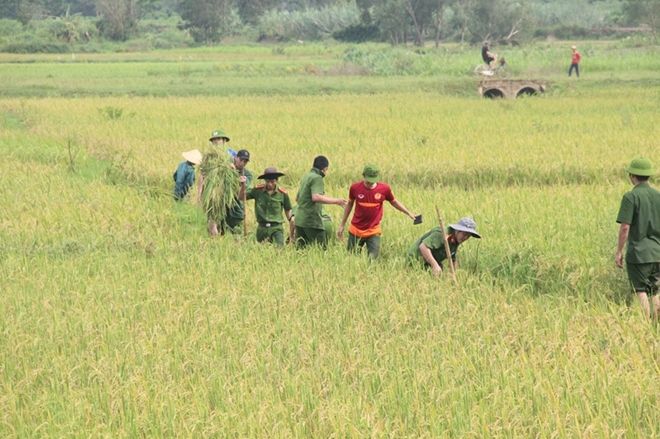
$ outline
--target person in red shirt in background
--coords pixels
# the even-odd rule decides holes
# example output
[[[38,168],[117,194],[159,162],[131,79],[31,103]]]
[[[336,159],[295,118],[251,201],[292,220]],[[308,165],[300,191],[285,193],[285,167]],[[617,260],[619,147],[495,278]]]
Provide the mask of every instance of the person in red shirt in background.
[[[572,56],[572,62],[570,67],[569,68],[568,76],[570,77],[573,70],[575,70],[576,75],[579,79],[579,62],[580,62],[582,58],[581,54],[577,51],[577,47],[576,46],[572,46],[571,48],[573,53]]]
[[[363,180],[352,184],[349,191],[349,201],[345,208],[341,224],[337,231],[338,238],[342,241],[345,225],[354,205],[356,206],[349,230],[349,235],[347,247],[349,251],[354,251],[359,247],[367,246],[368,254],[373,260],[377,259],[380,250],[381,222],[383,214],[383,204],[386,200],[395,208],[414,220],[416,216],[405,208],[394,196],[389,185],[379,181],[380,173],[378,166],[374,164],[367,164],[363,171]]]

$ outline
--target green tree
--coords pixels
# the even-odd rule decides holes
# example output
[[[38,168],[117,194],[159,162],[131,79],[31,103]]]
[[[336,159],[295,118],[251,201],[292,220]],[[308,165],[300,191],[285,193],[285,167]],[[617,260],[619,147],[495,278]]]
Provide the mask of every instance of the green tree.
[[[471,36],[472,42],[479,42],[490,39],[495,40],[509,40],[515,35],[522,31],[527,30],[532,23],[531,9],[527,0],[457,0],[456,4],[463,14],[465,25]]]
[[[16,19],[17,18],[21,1],[19,0],[6,0],[1,2],[0,3],[0,18]]]
[[[236,32],[242,27],[242,23],[236,7],[232,0],[182,0],[181,7],[181,15],[186,27],[197,42],[209,43],[219,41],[222,37]]]
[[[241,18],[245,22],[253,25],[258,23],[260,18],[269,10],[277,8],[282,3],[281,0],[243,0],[238,2],[237,8]]]
[[[382,34],[388,38],[393,45],[397,45],[401,43],[405,43],[407,39],[407,34],[410,29],[410,22],[406,8],[406,0],[375,0],[374,7],[373,17],[377,24]]]
[[[623,6],[623,14],[630,23],[639,24],[645,24],[650,27],[654,37],[656,40],[658,37],[657,32],[660,25],[660,0],[626,0]]]
[[[135,0],[96,0],[96,8],[101,17],[99,24],[99,30],[106,38],[119,41],[123,41],[137,33],[137,20]]]
[[[62,39],[70,45],[76,40],[80,39],[81,30],[80,13],[70,14],[70,7],[68,7],[65,14],[55,19],[54,26],[54,33],[57,38]]]

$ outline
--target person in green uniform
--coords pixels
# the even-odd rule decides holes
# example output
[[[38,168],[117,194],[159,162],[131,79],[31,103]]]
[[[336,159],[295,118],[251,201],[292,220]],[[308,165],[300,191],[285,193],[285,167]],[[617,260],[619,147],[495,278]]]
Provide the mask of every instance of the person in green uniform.
[[[256,236],[258,242],[275,242],[279,247],[283,247],[284,243],[284,228],[283,230],[284,217],[291,222],[291,213],[292,205],[287,191],[278,186],[278,179],[286,174],[278,172],[275,167],[269,167],[257,178],[265,181],[265,185],[257,185],[246,192],[246,200],[255,199],[255,214],[258,225],[257,229]],[[241,186],[239,193],[239,199],[242,199],[245,192],[244,186]]]
[[[623,249],[627,241],[627,249],[625,259],[627,272],[632,288],[636,293],[642,308],[647,316],[651,316],[651,308],[650,299],[653,303],[653,316],[657,317],[660,310],[660,300],[658,296],[658,285],[660,277],[660,191],[650,186],[648,182],[649,178],[655,174],[650,160],[640,157],[633,160],[626,170],[634,188],[623,196],[616,222],[620,224],[615,262],[619,268],[623,268]]]
[[[202,161],[202,153],[197,149],[181,153],[185,160],[178,165],[177,170],[173,173],[173,178],[175,182],[174,194],[174,198],[179,201],[185,198],[190,188],[193,184],[195,180],[195,172],[194,165],[200,165]]]
[[[444,245],[443,232],[440,227],[436,227],[423,235],[412,245],[408,252],[409,259],[413,261],[419,261],[423,263],[425,267],[430,268],[434,276],[442,274],[443,269],[442,262],[447,259],[447,253]],[[472,236],[479,239],[481,238],[480,234],[476,232],[476,223],[471,218],[461,218],[457,224],[450,224],[446,236],[450,251],[452,262],[456,268],[457,264],[456,253],[460,245]]]
[[[323,179],[327,173],[329,166],[329,162],[327,158],[323,156],[317,156],[314,160],[312,168],[309,173],[305,175],[301,181],[300,186],[296,199],[298,207],[295,218],[295,236],[297,248],[303,248],[314,243],[318,243],[325,250],[327,246],[327,238],[322,215],[322,204],[335,204],[344,208],[348,202],[343,199],[328,197],[324,195],[324,184]]]

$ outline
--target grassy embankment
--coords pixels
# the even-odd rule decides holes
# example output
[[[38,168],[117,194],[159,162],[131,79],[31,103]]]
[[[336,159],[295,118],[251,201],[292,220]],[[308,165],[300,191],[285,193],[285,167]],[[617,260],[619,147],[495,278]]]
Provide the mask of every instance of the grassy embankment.
[[[385,45],[362,45],[358,46],[313,44],[298,46],[228,46],[177,51],[159,51],[140,53],[53,55],[22,55],[0,54],[0,70],[1,96],[8,97],[151,96],[221,96],[355,93],[364,94],[417,90],[441,95],[467,97],[476,96],[472,69],[480,62],[479,48],[453,45],[442,46],[439,50],[391,48]],[[579,47],[584,56],[581,68],[583,79],[579,88],[585,92],[620,84],[641,88],[656,87],[660,81],[656,49],[627,48],[612,42],[585,42]],[[550,81],[549,93],[560,94],[573,91],[576,82],[566,77],[570,56],[570,43],[538,44],[516,48],[498,48],[499,53],[506,57],[517,78],[542,78]]]
[[[620,197],[629,187],[622,170],[634,155],[649,155],[658,165],[657,88],[626,87],[584,91],[585,77],[570,90],[546,98],[497,101],[445,97],[419,91],[373,95],[196,97],[148,98],[144,97],[9,99],[0,102],[0,168],[6,184],[0,194],[0,275],[3,279],[0,375],[0,435],[11,437],[78,436],[244,436],[575,437],[656,437],[659,433],[658,334],[626,301],[624,274],[612,265],[617,226],[614,221]],[[426,218],[423,226],[414,226],[402,215],[386,206],[382,255],[377,265],[349,254],[335,242],[326,253],[258,246],[251,239],[207,239],[203,216],[192,202],[177,204],[170,200],[171,176],[184,149],[204,148],[209,132],[220,125],[230,132],[234,149],[245,147],[253,153],[252,171],[274,165],[288,174],[282,183],[293,191],[316,154],[325,153],[331,160],[326,192],[343,197],[367,161],[378,162],[400,201]],[[485,239],[468,241],[460,251],[459,287],[408,267],[403,256],[416,237],[433,226],[436,203],[449,223],[465,215],[474,216]],[[329,207],[336,223],[340,209]]]

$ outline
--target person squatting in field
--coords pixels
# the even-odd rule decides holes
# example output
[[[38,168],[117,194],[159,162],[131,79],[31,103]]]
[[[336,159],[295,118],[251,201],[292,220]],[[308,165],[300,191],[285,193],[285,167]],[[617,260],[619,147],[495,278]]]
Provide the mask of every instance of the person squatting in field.
[[[286,190],[278,186],[278,179],[286,174],[278,172],[275,167],[269,167],[257,178],[265,180],[265,184],[257,185],[246,193],[245,184],[248,181],[246,176],[239,177],[239,181],[241,185],[238,196],[239,199],[243,199],[244,194],[247,200],[255,199],[255,214],[258,226],[256,233],[256,238],[258,242],[275,242],[279,248],[284,246],[284,217],[291,223],[291,216],[292,204],[289,196]]]
[[[405,214],[414,220],[416,216],[407,210],[405,206],[396,200],[389,185],[380,181],[380,172],[377,164],[366,164],[362,174],[363,179],[350,186],[348,203],[344,209],[343,217],[337,232],[338,239],[342,241],[345,224],[355,204],[355,211],[349,229],[349,234],[347,247],[348,251],[354,251],[366,245],[369,256],[374,260],[378,258],[382,231],[380,225],[383,215],[383,204],[386,200],[396,209]]]
[[[647,316],[653,315],[656,319],[660,310],[660,300],[658,296],[658,284],[660,277],[660,192],[649,185],[648,180],[655,172],[649,159],[640,157],[633,160],[626,170],[634,187],[623,196],[616,222],[620,224],[615,262],[619,268],[623,268],[623,249],[627,241],[627,247],[625,259],[628,277],[632,288],[636,293],[641,306]],[[650,299],[654,305],[651,311]]]
[[[225,221],[219,224],[212,220],[207,220],[208,232],[210,236],[224,235],[227,232],[234,234],[240,234],[244,218],[244,208],[242,200],[238,199],[234,208],[227,208],[227,213]],[[245,167],[250,160],[250,153],[246,150],[240,149],[233,158],[233,163],[236,170],[239,174],[244,174],[246,187],[249,187],[253,179],[253,174]],[[225,145],[230,139],[223,130],[219,129],[213,132],[209,140],[214,146]],[[198,189],[198,200],[201,204],[202,195],[204,188],[204,175],[200,174]]]
[[[439,227],[434,228],[420,237],[411,247],[408,252],[408,258],[412,263],[421,262],[425,268],[430,268],[433,275],[437,276],[443,273],[443,269],[442,262],[447,259],[447,254],[444,243],[446,238],[449,247],[452,263],[456,269],[457,263],[456,253],[460,245],[472,236],[479,239],[481,238],[480,234],[476,232],[476,225],[475,221],[469,218],[461,218],[459,222],[455,224],[451,224],[443,237],[444,231]]]
[[[182,200],[187,194],[190,188],[193,184],[195,180],[195,172],[194,165],[200,165],[202,162],[202,153],[196,149],[182,153],[182,155],[186,160],[180,163],[173,175],[173,178],[175,182],[174,193],[174,198],[178,201]]]
[[[323,156],[318,156],[314,159],[312,169],[305,175],[301,181],[299,190],[296,197],[297,207],[297,211],[295,217],[295,236],[297,248],[303,248],[312,244],[317,243],[325,250],[327,246],[327,242],[328,238],[325,231],[323,219],[321,215],[323,204],[334,204],[342,207],[346,207],[347,201],[343,199],[328,197],[324,195],[324,184],[323,179],[327,173],[329,168],[329,162],[327,158]]]

